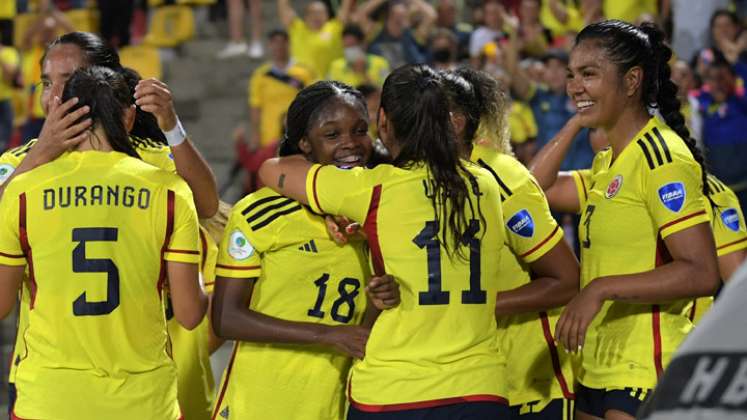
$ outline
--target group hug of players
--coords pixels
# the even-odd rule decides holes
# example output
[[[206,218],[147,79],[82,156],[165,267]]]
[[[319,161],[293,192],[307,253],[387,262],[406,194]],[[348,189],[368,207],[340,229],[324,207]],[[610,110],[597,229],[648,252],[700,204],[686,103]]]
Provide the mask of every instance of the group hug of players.
[[[631,419],[654,387],[668,361],[719,287],[744,260],[747,238],[744,219],[734,193],[706,171],[681,116],[668,64],[671,52],[654,26],[607,21],[588,26],[578,36],[570,58],[567,89],[579,112],[536,157],[529,170],[513,158],[507,138],[505,93],[491,76],[467,69],[439,73],[423,65],[397,68],[385,81],[378,115],[369,115],[362,94],[343,84],[324,80],[302,90],[290,106],[278,157],[265,162],[259,173],[266,187],[240,200],[229,213],[219,203],[213,174],[186,135],[174,111],[168,86],[121,68],[116,54],[91,33],[69,33],[50,44],[41,63],[46,121],[39,138],[0,156],[0,315],[7,316],[21,295],[18,336],[11,365],[11,419],[510,419]],[[592,126],[606,136],[609,147],[598,153],[590,169],[559,174],[558,169],[577,131]],[[221,385],[213,395],[208,356],[223,338],[236,342]],[[549,210],[579,213],[580,265]],[[375,152],[368,130],[372,120],[388,153]]]

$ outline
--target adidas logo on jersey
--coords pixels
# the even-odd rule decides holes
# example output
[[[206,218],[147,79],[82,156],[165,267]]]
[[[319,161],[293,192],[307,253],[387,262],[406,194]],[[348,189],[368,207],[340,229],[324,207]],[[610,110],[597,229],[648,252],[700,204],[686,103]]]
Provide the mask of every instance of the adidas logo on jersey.
[[[229,407],[225,407],[220,413],[220,416],[227,419],[229,418]]]
[[[317,248],[314,240],[312,240],[307,243],[306,243],[302,246],[298,247],[298,250],[307,252],[318,253],[318,249]]]

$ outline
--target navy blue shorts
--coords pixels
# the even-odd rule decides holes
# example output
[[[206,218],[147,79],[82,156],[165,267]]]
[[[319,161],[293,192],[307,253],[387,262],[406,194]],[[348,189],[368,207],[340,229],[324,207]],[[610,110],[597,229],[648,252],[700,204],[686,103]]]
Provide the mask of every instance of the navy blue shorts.
[[[559,398],[551,401],[543,407],[539,406],[539,401],[510,407],[512,414],[512,419],[517,420],[574,420],[574,401],[569,399]]]
[[[347,420],[505,420],[511,419],[511,412],[509,407],[503,404],[495,402],[466,402],[429,408],[394,411],[378,412],[365,412],[350,406],[348,411]]]
[[[635,417],[640,407],[646,399],[651,393],[651,389],[637,388],[611,389],[594,389],[578,384],[576,392],[576,410],[599,417],[604,418],[607,410],[617,410]]]

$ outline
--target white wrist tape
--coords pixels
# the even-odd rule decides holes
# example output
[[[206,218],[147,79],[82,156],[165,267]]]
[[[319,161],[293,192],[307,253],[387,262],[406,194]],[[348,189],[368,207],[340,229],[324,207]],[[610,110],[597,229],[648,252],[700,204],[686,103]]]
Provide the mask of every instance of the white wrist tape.
[[[180,144],[185,140],[187,136],[185,131],[178,117],[175,127],[168,131],[163,132],[166,138],[167,142],[170,147],[176,146]]]

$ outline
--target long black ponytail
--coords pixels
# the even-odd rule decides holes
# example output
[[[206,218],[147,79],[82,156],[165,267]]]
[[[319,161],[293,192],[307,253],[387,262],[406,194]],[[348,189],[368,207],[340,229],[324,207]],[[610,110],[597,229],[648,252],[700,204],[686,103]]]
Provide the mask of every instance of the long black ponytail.
[[[63,102],[75,97],[79,100],[74,109],[87,105],[90,109],[90,113],[79,120],[90,118],[93,122],[91,129],[101,127],[105,133],[108,141],[113,150],[121,152],[133,157],[140,158],[131,143],[123,119],[123,111],[133,104],[133,99],[125,80],[120,73],[104,67],[94,66],[79,69],[72,75],[65,85],[62,96]]]
[[[588,25],[576,36],[576,45],[586,40],[592,40],[606,52],[606,56],[619,67],[620,74],[624,74],[632,67],[639,66],[643,69],[642,98],[643,106],[657,109],[668,126],[682,138],[702,170],[703,193],[708,197],[710,190],[707,180],[708,173],[703,155],[696,145],[685,123],[685,119],[680,110],[680,102],[677,96],[677,86],[671,80],[671,70],[669,64],[672,54],[671,48],[666,44],[663,32],[652,23],[644,23],[640,27],[618,20],[609,20]]]
[[[400,152],[392,164],[399,167],[411,167],[422,163],[426,165],[432,180],[430,199],[439,225],[439,240],[450,255],[454,250],[462,257],[459,245],[469,224],[466,213],[467,204],[472,208],[466,179],[472,179],[459,158],[456,138],[450,121],[449,102],[443,87],[442,77],[434,70],[424,65],[411,65],[398,68],[388,76],[384,84],[381,101],[381,107],[393,132],[394,141],[399,145]]]

